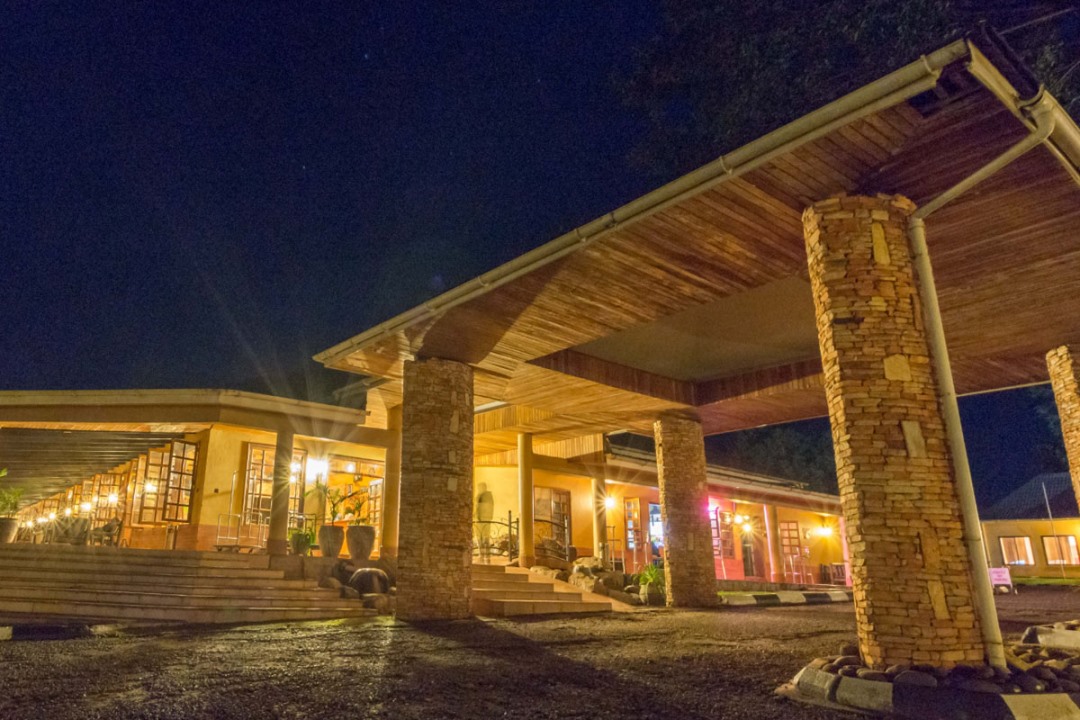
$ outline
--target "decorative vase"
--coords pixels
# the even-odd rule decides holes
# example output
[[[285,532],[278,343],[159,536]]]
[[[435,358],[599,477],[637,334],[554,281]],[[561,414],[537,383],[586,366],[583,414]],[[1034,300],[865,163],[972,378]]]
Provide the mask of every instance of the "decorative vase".
[[[0,544],[12,543],[15,539],[19,528],[19,521],[14,518],[0,518]]]
[[[331,525],[322,525],[318,530],[319,549],[323,557],[338,558],[344,541],[345,532],[344,528]]]
[[[368,560],[374,548],[376,533],[376,528],[371,525],[351,525],[346,530],[345,539],[351,560]]]

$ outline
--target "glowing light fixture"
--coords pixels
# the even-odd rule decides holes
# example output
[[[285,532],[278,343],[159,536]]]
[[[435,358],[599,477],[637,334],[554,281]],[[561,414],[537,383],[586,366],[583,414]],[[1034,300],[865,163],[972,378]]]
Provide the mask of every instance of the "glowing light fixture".
[[[64,515],[70,517],[72,514],[72,508],[69,507],[64,509]]]
[[[57,516],[55,512],[51,512],[53,513],[49,513],[48,518],[49,521],[55,520]]]
[[[734,522],[737,524],[743,524],[747,519],[746,517],[740,514],[736,514],[734,517]]]
[[[147,493],[156,493],[158,489],[157,485],[151,481],[147,481],[144,485],[144,491]]]
[[[80,508],[83,512],[89,512],[92,508],[92,504],[89,502],[85,502],[81,503]]]
[[[742,524],[741,528],[742,528],[743,532],[748,533],[752,532],[753,529],[751,524],[748,522]]]
[[[292,473],[297,474],[301,471],[301,464],[295,461],[290,464],[290,469]]]
[[[828,525],[823,525],[817,529],[817,534],[821,537],[831,537],[833,534],[833,528]]]
[[[47,518],[43,517],[39,517],[37,520],[38,525],[39,524],[43,524],[47,522]]]
[[[118,494],[114,493],[110,493],[107,497],[108,504],[112,505],[116,505],[118,502]]]
[[[307,467],[308,475],[318,478],[324,478],[328,471],[328,462],[324,459],[313,459],[315,458],[307,460]]]
[[[615,506],[615,498],[610,496],[606,496],[604,500],[604,504],[606,509],[613,509]]]
[[[356,463],[348,462],[345,467],[347,473],[356,473]]]

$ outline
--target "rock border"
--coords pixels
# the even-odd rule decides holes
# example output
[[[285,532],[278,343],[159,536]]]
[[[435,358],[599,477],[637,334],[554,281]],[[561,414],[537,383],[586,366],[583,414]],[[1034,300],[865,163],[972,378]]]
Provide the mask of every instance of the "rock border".
[[[740,606],[756,605],[761,606],[773,606],[797,604],[826,604],[836,602],[853,602],[853,593],[848,590],[832,590],[828,591],[779,591],[771,593],[742,593],[720,595],[721,605]]]
[[[925,687],[914,685],[903,685],[843,676],[808,666],[802,669],[791,682],[776,690],[779,694],[794,700],[817,705],[825,705],[874,714],[888,714],[914,720],[1055,720],[1080,720],[1080,694],[1048,693],[1005,695],[975,692],[947,687]]]

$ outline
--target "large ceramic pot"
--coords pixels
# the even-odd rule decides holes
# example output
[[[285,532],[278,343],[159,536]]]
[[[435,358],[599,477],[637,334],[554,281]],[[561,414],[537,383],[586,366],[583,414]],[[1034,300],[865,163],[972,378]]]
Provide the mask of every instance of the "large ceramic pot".
[[[341,527],[330,525],[323,525],[319,528],[318,535],[319,547],[322,557],[336,558],[340,556],[341,549],[344,542],[345,529]]]
[[[11,543],[15,541],[19,526],[19,521],[14,518],[0,518],[0,544]]]
[[[352,525],[347,528],[345,537],[351,560],[368,560],[374,548],[376,533],[375,527],[371,525]]]

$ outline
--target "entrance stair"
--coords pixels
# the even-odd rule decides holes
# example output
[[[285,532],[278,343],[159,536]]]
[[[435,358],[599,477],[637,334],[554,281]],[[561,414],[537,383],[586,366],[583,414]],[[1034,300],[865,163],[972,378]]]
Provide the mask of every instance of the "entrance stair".
[[[313,580],[285,580],[283,571],[269,569],[269,556],[206,552],[56,545],[0,544],[0,617],[7,621],[74,619],[96,622],[182,622],[203,624],[273,622],[367,617],[376,611],[363,608],[357,600],[341,599],[337,591],[317,588]]]
[[[600,596],[582,592],[570,585],[545,578],[522,568],[493,565],[473,564],[472,569],[473,612],[482,616],[505,617],[553,614],[575,614],[609,612],[613,610],[611,601]]]

